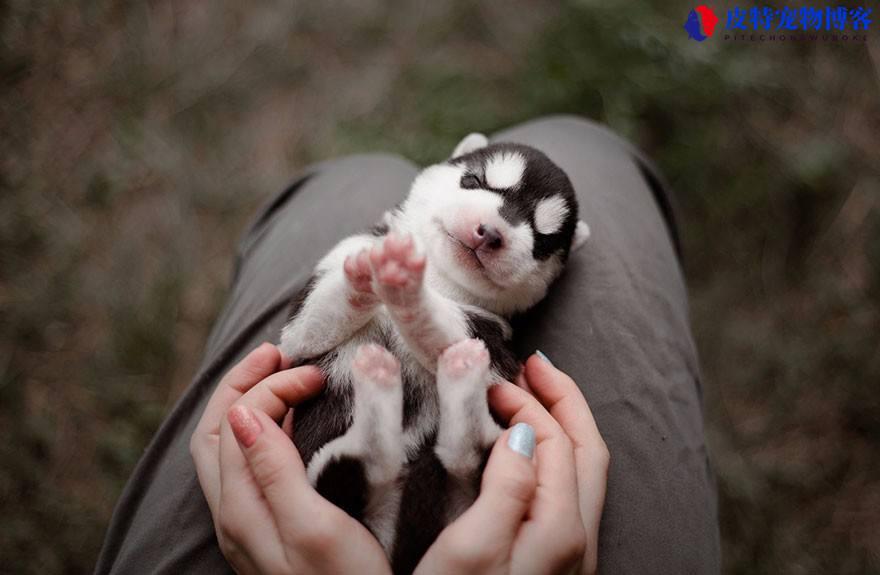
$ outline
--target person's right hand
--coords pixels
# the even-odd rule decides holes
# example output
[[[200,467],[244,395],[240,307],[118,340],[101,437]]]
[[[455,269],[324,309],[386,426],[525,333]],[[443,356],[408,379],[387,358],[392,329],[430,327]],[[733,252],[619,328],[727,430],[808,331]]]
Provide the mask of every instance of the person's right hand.
[[[480,494],[474,504],[443,531],[415,570],[421,574],[454,572],[547,574],[568,572],[575,568],[587,574],[596,571],[596,548],[609,462],[608,452],[581,392],[570,378],[547,362],[533,356],[526,364],[525,377],[534,396],[509,382],[490,387],[490,403],[497,415],[514,426],[504,432],[494,446],[484,473]]]
[[[573,444],[580,511],[586,537],[586,545],[579,573],[583,575],[594,575],[597,571],[597,560],[599,527],[605,500],[610,458],[609,450],[599,431],[592,413],[583,393],[575,382],[566,374],[553,366],[546,356],[536,354],[529,358],[525,365],[524,375],[530,392],[534,395],[560,425]],[[509,394],[497,389],[492,406],[500,413],[510,413],[528,404],[516,398],[520,394]]]

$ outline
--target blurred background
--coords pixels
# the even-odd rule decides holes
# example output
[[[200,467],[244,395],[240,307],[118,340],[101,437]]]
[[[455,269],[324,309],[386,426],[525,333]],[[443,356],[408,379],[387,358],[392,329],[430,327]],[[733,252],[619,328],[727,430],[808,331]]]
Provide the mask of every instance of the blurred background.
[[[0,4],[0,411],[0,571],[15,573],[82,573],[91,571],[116,498],[147,442],[194,372],[208,331],[228,288],[234,243],[257,205],[286,185],[309,162],[352,151],[391,150],[423,163],[440,160],[467,131],[490,131],[542,114],[569,111],[605,122],[653,156],[678,195],[694,329],[703,365],[708,440],[718,478],[725,573],[880,573],[880,75],[880,22],[872,23],[867,42],[730,43],[717,36],[701,44],[689,39],[682,26],[692,5],[679,1],[412,1],[336,0],[306,3],[246,0],[118,2],[9,0]],[[724,26],[727,4],[713,4]]]

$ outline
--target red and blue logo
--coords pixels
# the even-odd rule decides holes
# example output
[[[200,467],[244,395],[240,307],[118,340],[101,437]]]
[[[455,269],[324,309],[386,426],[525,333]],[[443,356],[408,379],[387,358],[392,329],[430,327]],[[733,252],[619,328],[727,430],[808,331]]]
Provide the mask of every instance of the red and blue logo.
[[[699,42],[703,42],[714,34],[715,28],[719,20],[711,8],[704,5],[700,5],[689,11],[684,27],[690,38]]]

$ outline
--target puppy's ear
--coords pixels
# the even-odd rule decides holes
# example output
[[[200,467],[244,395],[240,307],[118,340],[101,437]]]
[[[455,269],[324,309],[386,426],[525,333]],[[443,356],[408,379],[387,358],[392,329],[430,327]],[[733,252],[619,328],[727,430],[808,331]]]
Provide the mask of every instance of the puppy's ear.
[[[580,220],[577,223],[571,246],[571,251],[575,251],[583,245],[590,236],[590,228],[584,221]]]
[[[478,133],[471,133],[461,140],[452,153],[451,158],[455,158],[472,152],[488,145],[488,140],[485,135]]]

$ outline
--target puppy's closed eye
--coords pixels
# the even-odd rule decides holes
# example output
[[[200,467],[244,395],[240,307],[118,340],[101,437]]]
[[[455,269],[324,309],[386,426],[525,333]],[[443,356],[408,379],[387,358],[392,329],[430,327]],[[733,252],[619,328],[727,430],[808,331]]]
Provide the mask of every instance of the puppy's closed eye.
[[[482,187],[482,184],[478,176],[474,174],[464,174],[461,179],[460,183],[460,187],[466,189],[476,189]]]

